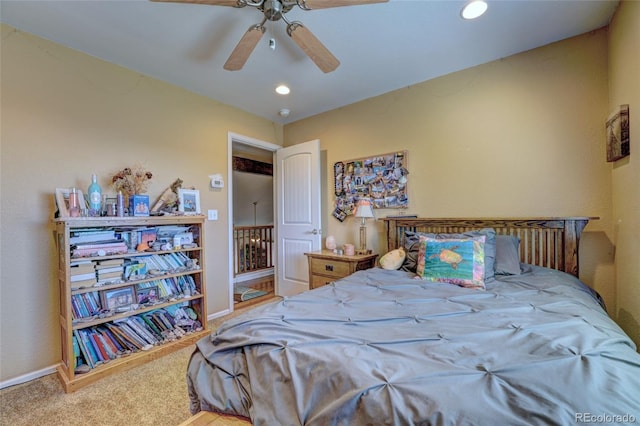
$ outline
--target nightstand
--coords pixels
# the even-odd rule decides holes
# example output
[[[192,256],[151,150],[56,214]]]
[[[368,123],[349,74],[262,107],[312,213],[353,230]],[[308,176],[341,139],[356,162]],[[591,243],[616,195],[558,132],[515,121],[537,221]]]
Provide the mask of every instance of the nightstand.
[[[310,289],[317,288],[347,276],[359,270],[363,270],[375,267],[378,254],[354,255],[350,256],[335,254],[329,250],[323,250],[314,252],[304,253],[308,257],[309,267],[309,285]]]

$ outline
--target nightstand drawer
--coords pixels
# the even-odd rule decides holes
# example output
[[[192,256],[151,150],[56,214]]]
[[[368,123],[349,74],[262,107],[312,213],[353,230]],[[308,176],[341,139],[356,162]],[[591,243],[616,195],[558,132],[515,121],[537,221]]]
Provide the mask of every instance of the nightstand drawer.
[[[327,259],[313,259],[311,263],[311,273],[315,275],[315,274],[328,276],[332,277],[341,278],[347,276],[350,272],[350,268],[349,263],[335,260]]]
[[[325,276],[317,275],[313,275],[310,284],[310,288],[313,289],[324,286],[339,279],[340,278],[334,278]]]

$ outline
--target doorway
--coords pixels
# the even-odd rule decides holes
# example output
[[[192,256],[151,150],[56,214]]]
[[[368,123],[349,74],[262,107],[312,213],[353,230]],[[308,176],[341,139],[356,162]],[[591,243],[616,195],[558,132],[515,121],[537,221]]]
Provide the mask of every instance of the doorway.
[[[229,133],[229,153],[228,200],[230,223],[229,235],[230,247],[230,305],[234,309],[254,304],[275,296],[276,291],[275,268],[277,252],[275,248],[274,223],[274,187],[273,166],[274,152],[280,147],[267,142]]]

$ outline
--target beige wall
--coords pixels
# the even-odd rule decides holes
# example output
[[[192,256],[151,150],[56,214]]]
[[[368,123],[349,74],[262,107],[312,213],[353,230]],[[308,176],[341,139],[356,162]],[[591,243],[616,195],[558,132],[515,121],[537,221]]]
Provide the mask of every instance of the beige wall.
[[[617,291],[616,295],[617,303],[616,319],[621,326],[640,346],[640,77],[640,1],[623,1],[618,9],[610,26],[609,49],[609,108],[611,112],[621,104],[630,104],[630,115],[631,155],[612,164],[613,214],[613,233],[616,250],[615,256]]]
[[[640,249],[638,149],[632,149],[632,156],[613,165],[605,162],[604,121],[613,105],[631,103],[631,135],[640,134],[637,55],[640,2],[623,2],[611,27],[611,39],[605,29],[422,83],[294,123],[283,127],[261,118],[2,25],[2,106],[0,196],[0,381],[50,367],[59,361],[54,247],[50,223],[54,207],[51,193],[55,187],[87,186],[91,173],[97,173],[105,190],[109,176],[120,168],[140,162],[155,173],[149,192],[152,200],[177,177],[201,190],[202,209],[218,208],[220,221],[207,223],[209,312],[224,310],[228,299],[227,266],[227,192],[207,190],[209,173],[227,174],[227,131],[274,143],[290,145],[319,137],[324,161],[324,235],[335,234],[340,243],[357,240],[357,226],[351,218],[341,224],[331,217],[333,162],[402,149],[409,149],[409,212],[425,216],[476,216],[585,215],[601,217],[587,226],[582,243],[581,276],[605,296],[610,312],[639,344],[640,310],[638,255]],[[381,250],[382,225],[378,221],[369,228],[369,244]],[[378,215],[397,214],[397,210],[377,211]]]
[[[1,307],[0,382],[57,364],[60,357],[54,239],[50,222],[54,209],[52,194],[56,187],[77,186],[86,191],[92,173],[96,173],[104,190],[109,191],[108,179],[117,170],[140,162],[155,174],[148,192],[152,201],[178,177],[201,191],[201,209],[218,209],[219,221],[207,223],[207,280],[209,313],[228,309],[228,280],[227,191],[208,190],[208,174],[219,173],[227,177],[227,136],[229,131],[281,145],[282,126],[159,81],[2,25],[1,223]]]
[[[607,30],[594,32],[425,82],[285,126],[285,146],[318,137],[326,158],[325,206],[323,220],[323,235],[336,235],[339,243],[356,242],[358,225],[351,217],[341,224],[330,215],[334,202],[332,169],[335,162],[404,149],[408,150],[409,180],[408,189],[410,208],[405,212],[430,217],[539,216],[596,216],[600,218],[587,226],[581,245],[581,278],[604,296],[612,314],[617,311],[614,281],[611,188],[611,166],[605,161],[604,122],[608,113]],[[383,250],[383,224],[378,222],[369,228],[368,242],[375,248]],[[378,210],[378,216],[403,213],[391,210]]]

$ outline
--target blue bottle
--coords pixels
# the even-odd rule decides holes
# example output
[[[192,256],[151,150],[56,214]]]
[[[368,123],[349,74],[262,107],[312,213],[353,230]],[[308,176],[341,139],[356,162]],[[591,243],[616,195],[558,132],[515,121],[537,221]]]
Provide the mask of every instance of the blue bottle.
[[[94,173],[92,176],[92,182],[88,188],[89,208],[89,216],[101,216],[101,209],[102,195],[101,188],[97,182],[97,177]]]

